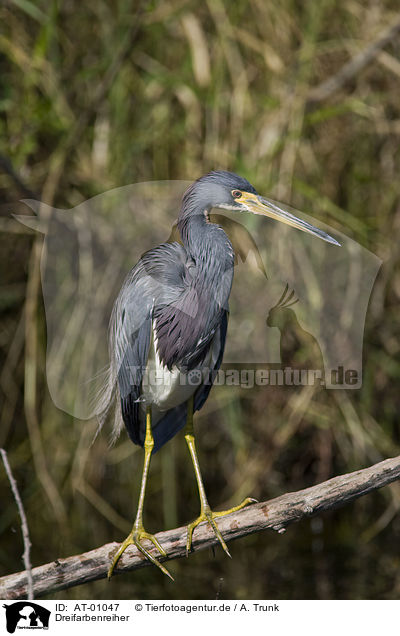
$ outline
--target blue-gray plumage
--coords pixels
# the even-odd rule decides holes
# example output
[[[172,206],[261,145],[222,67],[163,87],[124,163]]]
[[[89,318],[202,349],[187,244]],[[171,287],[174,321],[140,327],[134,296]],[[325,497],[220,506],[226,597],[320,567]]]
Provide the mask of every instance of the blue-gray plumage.
[[[118,297],[113,314],[112,323],[113,340],[110,355],[117,355],[115,360],[121,403],[122,416],[132,441],[143,446],[145,434],[145,391],[141,385],[151,346],[156,347],[154,354],[165,369],[162,379],[173,388],[173,381],[167,371],[178,374],[183,400],[177,396],[166,411],[155,396],[152,426],[155,452],[185,425],[188,397],[195,392],[194,409],[199,410],[209,393],[214,375],[221,363],[225,342],[229,296],[233,277],[234,255],[230,240],[221,228],[208,222],[205,212],[220,200],[220,187],[216,185],[214,197],[209,196],[205,206],[200,205],[193,187],[185,194],[183,210],[186,214],[179,216],[178,225],[184,243],[163,244],[147,252],[129,274]],[[187,373],[196,369],[204,374],[204,381],[199,386],[193,382]]]
[[[228,304],[233,278],[234,256],[232,245],[222,228],[210,222],[209,213],[213,207],[266,215],[317,236],[330,243],[339,244],[333,238],[270,201],[259,196],[254,188],[246,179],[225,171],[216,171],[203,176],[191,185],[184,195],[178,221],[182,243],[165,243],[145,253],[126,278],[114,306],[110,326],[110,370],[109,379],[99,411],[106,414],[115,396],[120,402],[120,411],[131,440],[145,448],[145,461],[137,516],[132,531],[118,551],[109,570],[109,577],[123,551],[132,543],[169,576],[168,570],[142,545],[143,538],[150,540],[164,557],[165,552],[153,535],[146,533],[142,523],[142,513],[147,475],[151,454],[158,450],[186,424],[186,439],[193,462],[200,495],[201,513],[198,519],[188,526],[187,551],[191,548],[193,530],[203,519],[210,523],[224,550],[229,551],[214,519],[226,513],[213,513],[207,502],[195,448],[192,418],[193,412],[201,408],[209,394],[215,374],[221,365],[227,332]],[[117,411],[115,433],[121,429],[121,420]],[[246,498],[234,511],[252,501]]]
[[[219,278],[207,276],[204,270],[207,261],[195,263],[188,255],[184,247],[177,243],[161,245],[145,254],[127,278],[117,301],[113,315],[117,374],[123,420],[133,442],[143,446],[145,433],[146,390],[159,391],[160,397],[153,395],[154,408],[152,426],[154,441],[153,454],[157,450],[185,425],[187,400],[196,390],[195,410],[201,407],[209,393],[214,374],[221,364],[226,332],[228,300],[232,281],[233,265],[233,255],[229,241],[222,231],[214,227],[220,233],[229,255],[225,263],[217,263],[214,272]],[[193,374],[189,378],[187,373],[196,369],[206,372],[201,386],[190,382]],[[175,389],[174,372],[182,392],[182,399],[178,396],[167,401],[165,391]],[[153,362],[153,376],[147,374],[145,388],[142,383],[150,353],[157,360]],[[207,249],[205,238],[208,259],[217,258],[211,247]],[[170,408],[163,408],[166,402]],[[160,386],[161,380],[166,386]]]

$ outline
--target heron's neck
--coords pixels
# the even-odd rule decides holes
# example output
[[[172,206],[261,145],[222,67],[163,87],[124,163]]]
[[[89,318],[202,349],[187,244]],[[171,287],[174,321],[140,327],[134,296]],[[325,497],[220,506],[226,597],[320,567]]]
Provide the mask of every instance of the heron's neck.
[[[224,271],[229,267],[233,267],[233,262],[234,258],[233,249],[230,241],[223,229],[217,225],[209,222],[204,212],[186,216],[178,218],[178,228],[180,232],[183,243],[187,251],[195,261],[198,267],[213,267]]]

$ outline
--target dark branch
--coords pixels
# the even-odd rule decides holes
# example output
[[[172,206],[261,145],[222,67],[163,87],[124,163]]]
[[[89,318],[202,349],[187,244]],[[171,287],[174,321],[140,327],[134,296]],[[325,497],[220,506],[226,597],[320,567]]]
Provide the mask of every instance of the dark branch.
[[[302,519],[346,504],[368,493],[400,479],[400,456],[380,462],[370,467],[334,478],[312,487],[293,493],[289,493],[269,501],[255,504],[218,520],[219,527],[227,541],[266,529],[272,529],[282,533],[289,525]],[[35,597],[106,577],[109,564],[118,544],[110,543],[89,552],[55,561],[32,570]],[[185,556],[186,542],[186,526],[156,534],[157,538],[168,554],[168,560]],[[0,599],[18,599],[27,597],[27,577],[25,571],[0,578]],[[136,548],[130,546],[121,558],[115,574],[151,565]],[[217,540],[208,525],[203,523],[194,531],[193,550],[201,550],[216,544]]]

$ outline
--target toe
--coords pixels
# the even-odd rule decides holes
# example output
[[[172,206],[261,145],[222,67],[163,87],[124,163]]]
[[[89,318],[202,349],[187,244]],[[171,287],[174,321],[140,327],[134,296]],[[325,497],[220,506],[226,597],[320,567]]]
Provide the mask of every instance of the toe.
[[[139,551],[154,565],[157,567],[167,576],[173,581],[174,581],[173,577],[172,576],[164,565],[157,560],[140,542],[139,540],[135,540],[134,542]]]
[[[148,540],[152,542],[154,546],[155,546],[162,556],[166,557],[167,555],[164,549],[154,535],[146,533],[145,536]]]
[[[158,541],[154,536],[141,529],[130,534],[120,546],[114,556],[107,575],[110,581],[114,570],[121,556],[129,545],[134,545],[151,563],[157,567],[172,580],[174,580],[169,572],[142,544],[142,540],[146,539],[153,543],[153,544],[161,554],[164,557],[168,556]]]

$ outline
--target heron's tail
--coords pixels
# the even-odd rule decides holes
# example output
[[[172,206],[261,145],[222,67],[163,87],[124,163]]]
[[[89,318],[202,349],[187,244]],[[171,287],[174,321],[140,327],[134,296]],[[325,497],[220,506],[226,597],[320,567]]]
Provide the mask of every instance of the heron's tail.
[[[113,364],[110,364],[101,374],[102,376],[101,381],[97,383],[97,387],[91,399],[92,408],[91,411],[91,417],[96,417],[98,424],[94,439],[97,437],[105,422],[109,419],[113,422],[112,431],[109,443],[114,444],[118,438],[124,425],[121,414],[119,392],[116,372]]]

